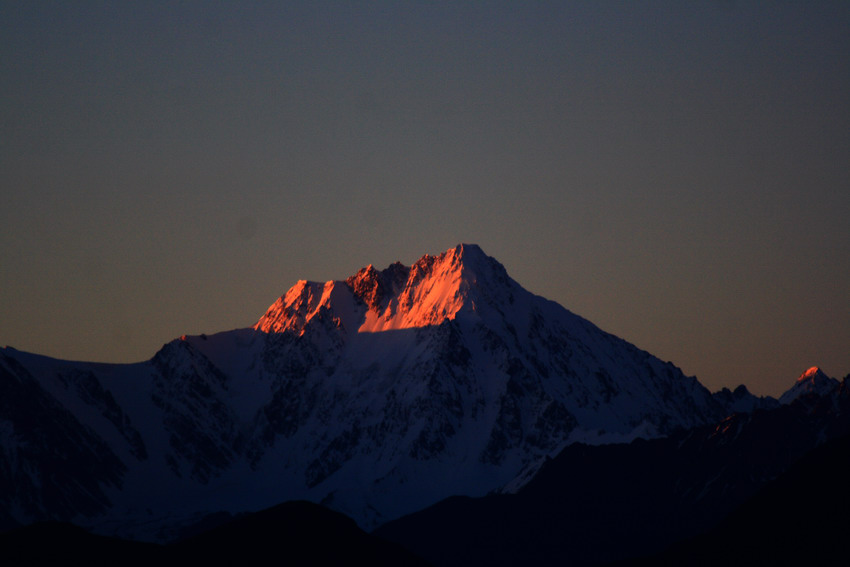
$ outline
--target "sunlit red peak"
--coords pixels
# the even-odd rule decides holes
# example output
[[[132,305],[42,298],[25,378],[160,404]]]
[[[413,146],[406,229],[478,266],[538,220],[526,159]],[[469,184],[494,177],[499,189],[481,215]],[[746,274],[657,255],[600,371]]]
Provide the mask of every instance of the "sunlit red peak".
[[[477,245],[462,244],[439,255],[424,255],[409,267],[397,262],[380,271],[376,270],[371,264],[344,281],[350,287],[355,295],[371,309],[376,309],[386,304],[389,299],[404,296],[424,280],[430,280],[432,287],[437,279],[443,283],[437,287],[444,290],[445,286],[453,282],[459,284],[465,281],[467,285],[477,280],[477,273],[487,271],[486,266],[494,267],[498,270],[504,271],[500,264],[487,256]],[[408,293],[407,300],[414,300]]]
[[[344,281],[330,281],[324,284],[300,281],[275,303],[258,322],[255,328],[268,332],[299,331],[317,314],[328,313],[333,320],[348,331],[369,332],[433,325],[454,317],[464,309],[474,310],[482,295],[503,294],[510,295],[513,284],[501,264],[486,255],[476,244],[462,244],[437,256],[425,255],[409,267],[397,262],[382,270],[377,270],[370,264]]]
[[[800,375],[792,388],[785,392],[779,399],[780,403],[785,404],[789,404],[802,395],[809,393],[814,393],[819,395],[823,395],[829,393],[839,384],[838,381],[828,376],[817,366],[813,366]]]
[[[812,366],[802,374],[797,380],[799,382],[807,381],[811,381],[815,379],[819,376],[825,376],[819,367],[815,366]]]
[[[433,325],[454,317],[463,309],[473,309],[474,299],[469,294],[479,294],[483,285],[499,283],[508,284],[508,279],[503,267],[493,259],[489,257],[476,245],[462,244],[437,256],[425,255],[408,268],[397,262],[381,272],[367,268],[345,281],[355,296],[369,307],[358,330],[368,332]]]

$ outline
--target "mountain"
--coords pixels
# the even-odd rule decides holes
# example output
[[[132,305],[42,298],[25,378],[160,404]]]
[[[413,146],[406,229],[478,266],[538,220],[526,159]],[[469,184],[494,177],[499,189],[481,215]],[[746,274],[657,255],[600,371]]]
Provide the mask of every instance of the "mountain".
[[[797,463],[825,441],[840,440],[845,449],[850,435],[850,378],[824,393],[810,392],[785,405],[748,414],[734,414],[715,424],[677,433],[665,438],[599,446],[573,444],[544,464],[532,480],[514,494],[492,494],[481,498],[455,497],[377,528],[374,534],[403,545],[439,566],[558,565],[596,565],[655,553],[637,564],[656,565],[734,564],[781,564],[782,553],[800,557],[821,546],[810,525],[824,526],[821,513],[835,525],[822,533],[838,535],[835,526],[848,526],[844,507],[840,506],[842,471],[847,471],[848,454],[832,451],[831,463],[843,459],[842,467],[821,466],[818,474],[807,474],[805,483],[785,481],[774,485],[769,497],[760,494],[773,479],[784,478]],[[660,552],[677,541],[704,533],[719,524],[716,535],[679,545],[666,554]],[[744,562],[726,542],[747,542],[748,561]],[[771,552],[752,541],[769,541],[784,552]],[[699,560],[712,554],[723,561],[702,564]],[[737,516],[726,517],[744,504]],[[806,504],[808,493],[818,499]],[[829,545],[841,545],[840,538]]]
[[[598,443],[657,437],[720,419],[736,405],[763,404],[745,390],[715,397],[692,377],[550,301],[530,293],[509,277],[503,266],[474,245],[460,245],[436,256],[425,255],[410,267],[396,263],[380,271],[369,265],[347,279],[323,283],[300,281],[275,302],[252,328],[181,338],[168,343],[148,361],[125,365],[62,361],[7,348],[0,350],[0,519],[10,526],[42,520],[72,521],[101,533],[166,542],[210,512],[259,510],[287,500],[306,499],[348,514],[367,529],[454,495],[480,496],[505,485],[518,490],[545,461],[575,441]]]
[[[836,379],[828,377],[819,367],[815,366],[810,368],[799,376],[795,384],[779,398],[779,402],[783,404],[789,404],[799,397],[808,393],[824,394],[829,392],[834,389],[839,384]]]

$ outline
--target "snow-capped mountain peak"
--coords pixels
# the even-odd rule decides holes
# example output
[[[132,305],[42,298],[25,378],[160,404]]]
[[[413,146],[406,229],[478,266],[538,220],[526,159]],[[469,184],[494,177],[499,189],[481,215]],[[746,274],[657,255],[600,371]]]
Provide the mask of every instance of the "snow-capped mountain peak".
[[[827,393],[839,385],[839,381],[828,376],[817,366],[812,366],[798,377],[794,385],[779,398],[780,404],[789,404],[799,397],[805,394],[812,393],[820,395]]]

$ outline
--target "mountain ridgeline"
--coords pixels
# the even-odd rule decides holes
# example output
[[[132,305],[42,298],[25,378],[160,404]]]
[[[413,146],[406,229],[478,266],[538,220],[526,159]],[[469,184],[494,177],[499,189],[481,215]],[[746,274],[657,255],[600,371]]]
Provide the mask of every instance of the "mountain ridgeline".
[[[503,266],[474,245],[460,245],[437,256],[424,256],[411,266],[396,263],[381,271],[369,266],[347,279],[323,283],[300,281],[274,303],[252,328],[181,338],[168,343],[148,361],[125,365],[62,361],[6,348],[0,351],[0,525],[11,526],[43,520],[71,521],[100,533],[145,540],[168,541],[209,513],[259,510],[288,500],[308,500],[347,514],[366,530],[455,495],[481,496],[495,490],[519,490],[547,460],[575,441],[595,444],[665,436],[679,430],[715,422],[736,410],[777,405],[775,400],[755,398],[744,388],[712,395],[699,381],[550,301],[530,293],[510,278]]]

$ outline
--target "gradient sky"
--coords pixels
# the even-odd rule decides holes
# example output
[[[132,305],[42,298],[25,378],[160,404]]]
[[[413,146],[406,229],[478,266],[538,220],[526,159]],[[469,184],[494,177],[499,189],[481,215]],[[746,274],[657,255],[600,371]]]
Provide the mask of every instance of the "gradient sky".
[[[343,279],[370,263],[380,268],[472,241],[499,260],[519,283],[683,369],[712,389],[744,383],[755,393],[779,395],[811,364],[838,378],[850,373],[850,2],[693,2],[333,2],[0,2],[0,344],[62,358],[122,362],[145,360],[172,337],[249,326],[298,279]]]

